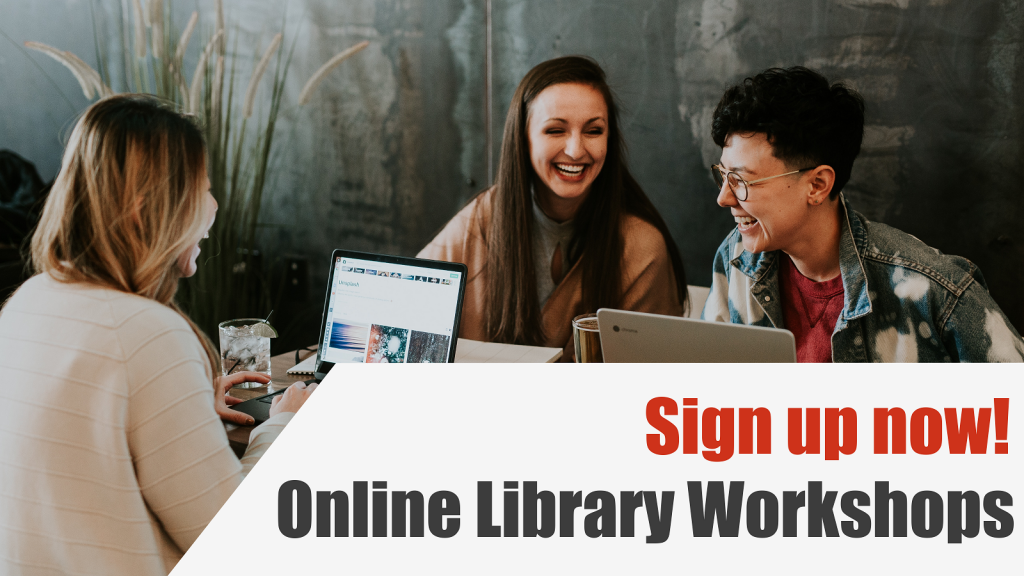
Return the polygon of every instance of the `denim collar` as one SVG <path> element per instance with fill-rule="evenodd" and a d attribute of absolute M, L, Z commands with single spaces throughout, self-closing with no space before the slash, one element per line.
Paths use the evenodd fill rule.
<path fill-rule="evenodd" d="M 840 266 L 844 290 L 844 309 L 840 318 L 847 321 L 869 314 L 872 310 L 868 281 L 861 256 L 867 245 L 867 229 L 858 214 L 850 209 L 844 195 L 840 194 L 843 210 L 841 221 L 840 246 Z M 744 250 L 737 257 L 731 260 L 732 265 L 755 282 L 759 283 L 778 271 L 777 262 L 779 258 L 779 251 L 765 252 L 753 254 Z"/>

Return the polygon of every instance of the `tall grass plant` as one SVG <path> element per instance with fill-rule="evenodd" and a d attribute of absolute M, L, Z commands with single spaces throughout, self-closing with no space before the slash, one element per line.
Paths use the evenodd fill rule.
<path fill-rule="evenodd" d="M 120 92 L 149 93 L 175 103 L 180 109 L 196 115 L 205 133 L 208 150 L 207 168 L 212 192 L 220 208 L 194 277 L 183 280 L 178 293 L 179 303 L 210 336 L 216 339 L 218 323 L 227 319 L 264 316 L 272 305 L 272 292 L 267 272 L 270 263 L 259 250 L 260 214 L 266 192 L 277 119 L 282 106 L 285 84 L 295 48 L 295 42 L 283 50 L 283 31 L 275 35 L 264 52 L 243 56 L 237 51 L 237 38 L 226 27 L 222 0 L 214 1 L 215 27 L 207 33 L 196 67 L 189 76 L 184 69 L 184 56 L 199 26 L 200 14 L 194 11 L 186 25 L 180 30 L 175 27 L 171 0 L 122 0 L 120 21 L 115 23 L 122 45 L 117 65 L 122 67 Z M 93 27 L 96 38 L 96 70 L 73 53 L 36 42 L 25 42 L 26 46 L 59 61 L 73 74 L 89 100 L 113 95 L 111 67 L 115 62 L 100 45 L 100 25 L 93 10 Z M 306 105 L 325 77 L 343 61 L 369 45 L 364 40 L 333 57 L 311 76 L 300 93 L 298 105 Z M 269 76 L 269 99 L 257 107 L 263 76 Z M 248 82 L 244 85 L 242 76 L 248 71 Z"/>

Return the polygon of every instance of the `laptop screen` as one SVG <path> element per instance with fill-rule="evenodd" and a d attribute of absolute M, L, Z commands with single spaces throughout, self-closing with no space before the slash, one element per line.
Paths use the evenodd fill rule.
<path fill-rule="evenodd" d="M 395 263 L 350 257 L 336 253 L 319 356 L 321 361 L 333 364 L 370 362 L 387 363 L 447 362 L 453 348 L 461 285 L 465 280 L 462 272 L 415 265 L 417 260 L 388 258 L 403 263 Z"/>

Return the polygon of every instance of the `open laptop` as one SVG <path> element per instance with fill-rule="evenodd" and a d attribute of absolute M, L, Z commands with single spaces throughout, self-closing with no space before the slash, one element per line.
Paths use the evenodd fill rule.
<path fill-rule="evenodd" d="M 791 332 L 786 330 L 609 309 L 601 309 L 597 312 L 604 362 L 656 363 L 679 362 L 730 363 L 796 363 L 795 340 Z"/>
<path fill-rule="evenodd" d="M 464 264 L 342 250 L 334 250 L 332 257 L 320 333 L 314 378 L 306 382 L 320 382 L 336 364 L 373 362 L 394 363 L 454 362 L 464 295 L 467 269 Z M 266 420 L 273 397 L 285 391 L 281 390 L 235 405 L 233 409 L 252 415 L 258 424 Z"/>

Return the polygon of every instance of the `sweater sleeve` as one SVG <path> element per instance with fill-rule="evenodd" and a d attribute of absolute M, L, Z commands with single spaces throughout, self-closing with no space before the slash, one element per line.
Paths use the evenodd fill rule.
<path fill-rule="evenodd" d="M 453 229 L 457 223 L 453 220 L 446 225 L 444 229 L 426 246 L 417 254 L 417 258 L 436 260 L 448 262 L 462 262 L 461 248 L 463 243 L 458 237 L 460 234 Z"/>
<path fill-rule="evenodd" d="M 474 234 L 474 213 L 476 200 L 465 207 L 452 218 L 427 246 L 418 253 L 416 257 L 451 262 L 466 263 L 466 247 L 471 235 Z"/>
<path fill-rule="evenodd" d="M 125 345 L 128 393 L 127 438 L 140 490 L 147 505 L 180 549 L 186 551 L 243 479 L 243 466 L 231 451 L 223 426 L 214 409 L 213 388 L 204 354 L 198 341 L 187 325 L 172 311 L 141 314 L 123 329 L 122 343 L 131 342 L 138 345 Z M 279 415 L 253 431 L 253 441 L 243 458 L 248 472 L 291 417 Z"/>
<path fill-rule="evenodd" d="M 635 218 L 624 222 L 624 233 L 625 241 L 623 265 L 623 285 L 622 308 L 626 310 L 659 314 L 679 316 L 683 314 L 683 307 L 680 299 L 672 263 L 663 236 L 657 228 L 647 222 Z"/>
<path fill-rule="evenodd" d="M 246 450 L 241 459 L 243 475 L 248 475 L 255 465 L 293 417 L 295 413 L 285 412 L 275 415 L 253 430 L 250 434 L 250 439 Z"/>

